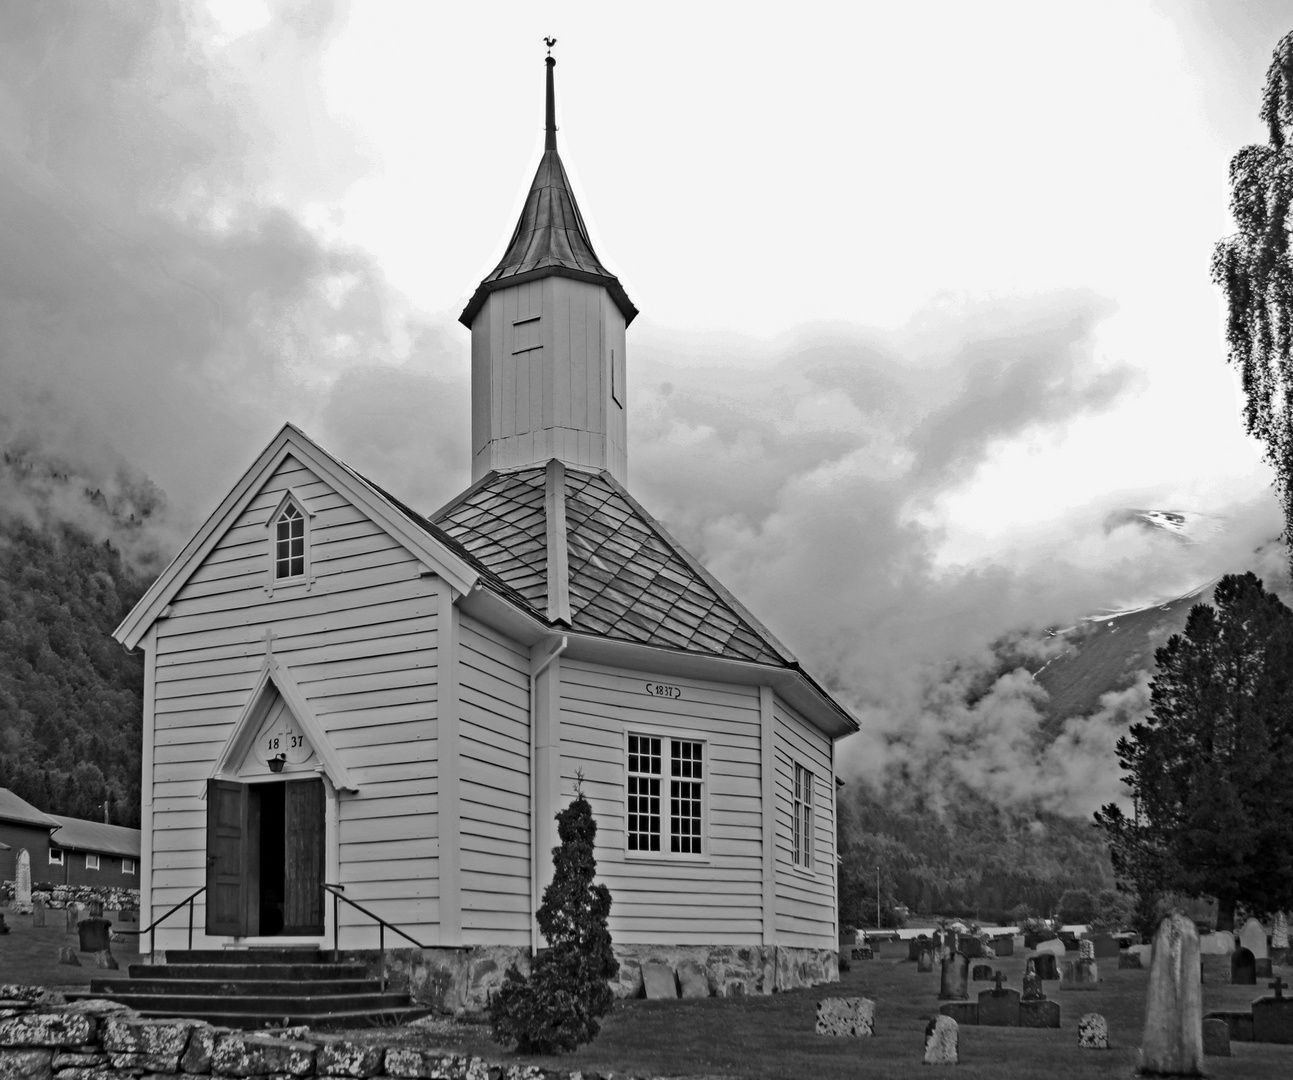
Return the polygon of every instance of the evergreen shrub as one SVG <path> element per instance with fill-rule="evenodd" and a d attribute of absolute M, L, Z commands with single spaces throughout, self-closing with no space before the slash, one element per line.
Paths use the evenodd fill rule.
<path fill-rule="evenodd" d="M 600 1029 L 599 1019 L 610 1010 L 614 997 L 608 981 L 619 974 L 607 922 L 612 900 L 606 885 L 593 883 L 596 870 L 594 844 L 596 825 L 590 805 L 578 789 L 574 800 L 557 815 L 560 844 L 554 851 L 554 877 L 545 890 L 536 919 L 549 947 L 535 956 L 528 980 L 513 964 L 488 1009 L 493 1038 L 504 1045 L 514 1044 L 520 1053 L 548 1053 L 572 1050 L 596 1037 Z"/>

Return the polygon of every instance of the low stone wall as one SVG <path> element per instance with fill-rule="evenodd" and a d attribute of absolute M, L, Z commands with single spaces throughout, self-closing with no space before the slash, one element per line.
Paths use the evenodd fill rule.
<path fill-rule="evenodd" d="M 48 908 L 61 909 L 74 904 L 88 905 L 93 900 L 101 901 L 105 909 L 118 910 L 125 908 L 138 910 L 140 899 L 138 890 L 104 886 L 87 886 L 53 885 L 46 887 L 39 883 L 33 886 L 32 900 L 41 899 Z M 14 881 L 0 882 L 0 901 L 8 902 L 13 900 L 15 893 Z"/>
<path fill-rule="evenodd" d="M 839 981 L 837 950 L 763 946 L 667 946 L 614 944 L 621 971 L 613 987 L 618 998 L 644 997 L 642 964 L 659 963 L 677 972 L 681 965 L 698 965 L 705 975 L 711 997 L 753 996 Z M 481 1015 L 513 963 L 524 974 L 529 974 L 530 950 L 520 946 L 482 946 L 465 948 L 387 949 L 385 971 L 393 989 L 407 990 L 416 1003 L 453 1015 Z M 372 976 L 379 974 L 382 956 L 377 950 L 342 951 L 343 961 L 364 963 Z"/>
<path fill-rule="evenodd" d="M 146 1075 L 151 1080 L 186 1080 L 190 1077 L 251 1078 L 362 1080 L 385 1077 L 394 1080 L 602 1080 L 595 1074 L 548 1070 L 525 1064 L 504 1065 L 441 1051 L 360 1043 L 297 1031 L 278 1034 L 233 1032 L 195 1021 L 142 1019 L 125 1007 L 105 1000 L 63 1004 L 59 995 L 46 993 L 39 987 L 0 986 L 0 1077 L 4 1080 L 133 1080 Z"/>

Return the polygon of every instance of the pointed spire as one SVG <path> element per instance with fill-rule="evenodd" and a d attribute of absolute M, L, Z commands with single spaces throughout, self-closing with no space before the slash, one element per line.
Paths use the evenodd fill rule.
<path fill-rule="evenodd" d="M 554 72 L 555 60 L 550 54 L 555 38 L 544 38 L 550 53 L 546 56 L 545 149 L 517 225 L 502 260 L 478 287 L 458 320 L 470 328 L 491 291 L 547 276 L 563 276 L 604 286 L 629 324 L 638 312 L 617 278 L 601 263 L 593 248 L 558 152 L 556 140 Z"/>

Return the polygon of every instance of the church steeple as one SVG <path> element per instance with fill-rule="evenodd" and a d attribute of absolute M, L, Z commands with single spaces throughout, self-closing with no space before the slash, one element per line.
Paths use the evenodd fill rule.
<path fill-rule="evenodd" d="M 609 470 L 622 484 L 627 481 L 624 367 L 624 331 L 638 312 L 619 281 L 602 263 L 595 252 L 557 149 L 554 76 L 555 58 L 545 57 L 545 135 L 543 155 L 506 251 L 496 268 L 480 283 L 459 318 L 472 332 L 473 406 L 473 480 L 492 470 L 543 463 L 555 457 L 570 465 Z"/>

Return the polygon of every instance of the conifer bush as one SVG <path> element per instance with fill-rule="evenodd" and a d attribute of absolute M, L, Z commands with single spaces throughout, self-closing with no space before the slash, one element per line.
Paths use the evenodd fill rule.
<path fill-rule="evenodd" d="M 594 847 L 596 825 L 590 805 L 578 788 L 575 799 L 557 815 L 560 844 L 554 851 L 554 877 L 545 890 L 537 921 L 549 947 L 535 957 L 528 980 L 513 965 L 505 975 L 504 983 L 490 1003 L 489 1016 L 494 1039 L 503 1044 L 513 1044 L 521 1053 L 548 1053 L 571 1050 L 593 1039 L 600 1030 L 599 1018 L 609 1011 L 614 997 L 607 981 L 619 974 L 608 927 L 611 897 L 606 885 L 593 883 L 596 870 Z"/>

